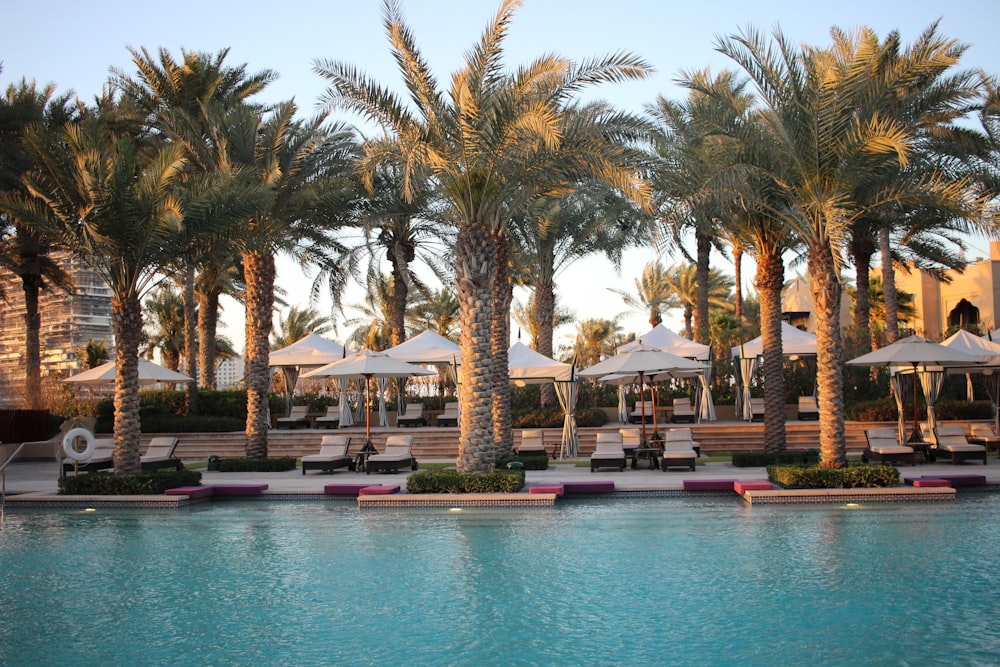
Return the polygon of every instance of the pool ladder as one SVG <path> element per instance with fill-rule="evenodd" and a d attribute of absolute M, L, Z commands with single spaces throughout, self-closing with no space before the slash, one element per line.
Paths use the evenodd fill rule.
<path fill-rule="evenodd" d="M 11 455 L 0 466 L 0 522 L 5 521 L 5 503 L 6 491 L 5 487 L 6 479 L 6 469 L 8 465 L 20 452 L 26 443 L 20 443 Z"/>

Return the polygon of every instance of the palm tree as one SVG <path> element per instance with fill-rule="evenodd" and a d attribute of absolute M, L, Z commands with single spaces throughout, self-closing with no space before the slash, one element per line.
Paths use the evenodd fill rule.
<path fill-rule="evenodd" d="M 0 213 L 0 266 L 20 277 L 25 305 L 25 392 L 29 409 L 37 409 L 42 405 L 39 295 L 40 291 L 56 287 L 68 292 L 73 288 L 71 277 L 50 255 L 51 246 L 46 236 L 15 218 Z M 55 86 L 50 84 L 40 89 L 34 81 L 22 80 L 17 84 L 9 85 L 0 101 L 0 193 L 10 197 L 27 197 L 21 180 L 24 173 L 33 166 L 23 144 L 23 133 L 31 124 L 42 124 L 50 128 L 60 127 L 73 117 L 69 94 L 55 96 Z"/>
<path fill-rule="evenodd" d="M 772 45 L 759 33 L 750 29 L 722 40 L 717 48 L 748 72 L 762 100 L 761 116 L 771 140 L 771 180 L 788 207 L 767 212 L 794 231 L 805 247 L 817 324 L 818 360 L 817 385 L 824 409 L 820 413 L 820 447 L 822 464 L 831 467 L 846 465 L 843 406 L 842 339 L 839 322 L 842 245 L 850 225 L 868 210 L 894 201 L 935 199 L 958 217 L 974 218 L 983 201 L 966 182 L 949 181 L 944 174 L 911 182 L 904 176 L 891 187 L 872 194 L 863 206 L 853 196 L 865 181 L 875 181 L 884 171 L 906 167 L 914 135 L 894 112 L 894 99 L 903 89 L 868 73 L 878 72 L 882 53 L 872 31 L 860 31 L 855 38 L 834 29 L 834 46 L 827 50 L 795 46 L 777 30 Z M 912 77 L 941 58 L 954 61 L 946 43 L 940 48 L 922 51 L 907 73 Z"/>
<path fill-rule="evenodd" d="M 618 346 L 623 343 L 621 328 L 615 319 L 588 318 L 577 323 L 577 332 L 573 348 L 573 354 L 581 368 L 589 367 L 608 357 L 613 356 Z"/>
<path fill-rule="evenodd" d="M 432 292 L 418 292 L 417 298 L 411 303 L 407 311 L 406 321 L 408 326 L 415 330 L 431 330 L 451 340 L 457 340 L 459 336 L 459 303 L 456 295 L 451 289 L 441 288 Z"/>
<path fill-rule="evenodd" d="M 87 370 L 98 366 L 108 361 L 108 354 L 106 340 L 97 341 L 93 339 L 88 339 L 87 343 L 83 346 L 75 351 L 77 359 L 81 360 L 82 370 Z"/>
<path fill-rule="evenodd" d="M 327 61 L 317 62 L 315 70 L 331 83 L 322 100 L 328 105 L 361 113 L 386 131 L 386 136 L 367 143 L 360 171 L 369 183 L 377 169 L 388 163 L 400 169 L 403 199 L 410 202 L 421 185 L 432 179 L 457 226 L 454 256 L 462 326 L 463 385 L 457 470 L 468 473 L 489 469 L 495 456 L 493 391 L 500 387 L 500 397 L 509 396 L 509 386 L 494 381 L 491 359 L 495 334 L 493 327 L 497 280 L 508 281 L 507 271 L 497 269 L 497 237 L 513 213 L 552 184 L 599 175 L 639 201 L 646 195 L 635 171 L 619 167 L 624 151 L 617 134 L 604 137 L 601 143 L 564 151 L 561 137 L 580 134 L 559 112 L 583 86 L 647 76 L 649 68 L 643 61 L 625 53 L 576 65 L 556 56 L 544 56 L 510 74 L 502 68 L 503 43 L 519 1 L 505 0 L 480 40 L 466 54 L 462 68 L 452 75 L 449 95 L 442 92 L 419 50 L 395 0 L 384 0 L 384 25 L 410 96 L 412 110 L 385 87 L 367 78 L 352 65 Z M 579 117 L 580 129 L 588 121 Z"/>
<path fill-rule="evenodd" d="M 272 334 L 272 349 L 279 349 L 292 344 L 311 333 L 319 335 L 329 332 L 333 327 L 329 317 L 322 316 L 313 308 L 301 308 L 292 305 L 283 317 L 279 315 L 278 330 Z"/>
<path fill-rule="evenodd" d="M 666 270 L 666 286 L 672 295 L 670 306 L 682 308 L 685 325 L 685 337 L 693 339 L 692 322 L 702 291 L 706 294 L 709 305 L 718 308 L 731 308 L 731 298 L 732 278 L 717 269 L 711 269 L 708 274 L 708 279 L 704 291 L 698 282 L 698 267 L 693 264 L 674 264 Z"/>
<path fill-rule="evenodd" d="M 26 175 L 23 182 L 34 199 L 15 208 L 13 215 L 39 228 L 61 246 L 81 257 L 105 280 L 112 293 L 112 325 L 116 341 L 116 371 L 114 407 L 115 467 L 118 472 L 139 473 L 139 406 L 138 355 L 142 329 L 141 297 L 162 270 L 182 251 L 184 210 L 175 189 L 186 165 L 180 145 L 159 146 L 147 140 L 142 130 L 121 122 L 120 105 L 107 97 L 79 123 L 66 125 L 55 143 L 42 132 L 29 131 L 26 145 L 37 167 Z"/>
<path fill-rule="evenodd" d="M 241 302 L 244 288 L 239 256 L 235 249 L 224 239 L 216 238 L 205 242 L 212 245 L 203 255 L 195 286 L 195 295 L 197 300 L 199 368 L 200 372 L 200 386 L 215 390 L 216 379 L 217 350 L 226 348 L 217 333 L 219 314 L 222 308 L 220 299 L 223 293 Z"/>
<path fill-rule="evenodd" d="M 368 280 L 364 304 L 354 304 L 350 307 L 360 314 L 345 321 L 345 326 L 355 328 L 348 338 L 356 347 L 371 350 L 382 350 L 392 346 L 392 319 L 394 315 L 394 300 L 393 295 L 395 284 L 391 276 L 382 275 Z"/>
<path fill-rule="evenodd" d="M 146 121 L 169 141 L 184 146 L 190 166 L 188 178 L 202 180 L 234 177 L 228 172 L 225 153 L 219 148 L 225 144 L 220 134 L 220 115 L 263 90 L 278 75 L 269 69 L 250 76 L 245 65 L 232 67 L 224 64 L 229 49 L 222 49 L 215 55 L 182 50 L 182 61 L 177 61 L 166 49 L 160 48 L 157 58 L 146 50 L 129 49 L 137 72 L 132 77 L 119 70 L 113 70 L 113 80 L 146 116 Z M 226 253 L 226 244 L 208 242 L 194 235 L 202 225 L 188 219 L 187 226 L 192 235 L 188 251 L 178 256 L 177 264 L 182 280 L 185 319 L 184 334 L 186 372 L 191 377 L 198 378 L 199 355 L 197 330 L 195 273 L 198 263 L 215 261 L 205 250 Z M 197 383 L 188 383 L 188 413 L 197 412 Z M 226 215 L 226 211 L 214 210 L 213 216 Z"/>
<path fill-rule="evenodd" d="M 625 304 L 635 312 L 648 312 L 650 326 L 655 327 L 663 322 L 662 313 L 678 305 L 677 298 L 672 288 L 667 268 L 657 260 L 646 264 L 640 278 L 635 279 L 637 296 L 625 291 L 607 288 L 611 291 L 621 296 Z"/>
<path fill-rule="evenodd" d="M 357 146 L 354 132 L 342 124 L 324 127 L 320 118 L 303 121 L 295 121 L 296 105 L 286 101 L 265 117 L 248 106 L 239 107 L 229 114 L 227 136 L 231 159 L 247 171 L 267 193 L 267 198 L 253 215 L 244 219 L 231 240 L 241 254 L 244 271 L 246 319 L 247 457 L 266 458 L 267 452 L 269 374 L 268 369 L 274 300 L 275 252 L 291 252 L 302 261 L 315 263 L 333 273 L 345 249 L 334 237 L 337 228 L 352 218 L 353 190 L 345 177 Z"/>
<path fill-rule="evenodd" d="M 178 372 L 184 348 L 184 308 L 183 297 L 169 285 L 162 284 L 144 303 L 145 311 L 148 316 L 147 320 L 151 326 L 151 331 L 145 338 L 142 354 L 151 358 L 154 352 L 159 352 L 164 367 Z"/>

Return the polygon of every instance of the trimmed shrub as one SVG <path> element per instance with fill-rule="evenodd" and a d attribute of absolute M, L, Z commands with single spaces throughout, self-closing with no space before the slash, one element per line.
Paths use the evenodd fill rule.
<path fill-rule="evenodd" d="M 529 455 L 519 456 L 501 458 L 495 462 L 495 468 L 499 470 L 507 470 L 507 463 L 518 462 L 522 463 L 524 470 L 544 470 L 548 468 L 548 456 Z"/>
<path fill-rule="evenodd" d="M 297 461 L 295 457 L 277 457 L 264 459 L 246 458 L 219 459 L 219 472 L 282 472 L 295 469 L 297 466 Z"/>
<path fill-rule="evenodd" d="M 64 495 L 158 495 L 171 488 L 201 485 L 201 473 L 196 471 L 157 470 L 151 472 L 135 474 L 117 474 L 106 472 L 97 472 L 84 475 L 63 477 L 58 480 L 59 494 Z"/>
<path fill-rule="evenodd" d="M 537 409 L 526 411 L 514 411 L 512 422 L 513 428 L 562 428 L 565 416 L 561 408 L 555 408 Z M 604 425 L 608 419 L 606 413 L 599 409 L 591 408 L 577 411 L 575 416 L 578 427 L 595 427 Z"/>
<path fill-rule="evenodd" d="M 792 489 L 841 488 L 885 488 L 899 486 L 899 471 L 893 466 L 872 464 L 846 467 L 837 469 L 833 468 L 822 468 L 818 466 L 772 466 L 768 468 L 768 476 L 771 481 L 785 488 Z"/>
<path fill-rule="evenodd" d="M 734 467 L 763 467 L 778 464 L 807 464 L 810 456 L 806 451 L 786 451 L 773 454 L 764 452 L 740 452 L 732 454 L 732 463 Z"/>
<path fill-rule="evenodd" d="M 407 493 L 514 493 L 524 487 L 525 479 L 523 471 L 496 470 L 491 472 L 472 474 L 462 474 L 452 470 L 419 471 L 407 477 Z"/>

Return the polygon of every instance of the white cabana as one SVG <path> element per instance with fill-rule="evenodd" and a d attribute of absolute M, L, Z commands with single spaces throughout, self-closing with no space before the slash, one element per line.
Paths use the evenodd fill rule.
<path fill-rule="evenodd" d="M 645 334 L 638 336 L 636 340 L 618 347 L 617 352 L 624 352 L 631 351 L 641 343 L 646 346 L 666 351 L 681 357 L 696 359 L 700 361 L 707 361 L 710 356 L 710 346 L 692 341 L 666 328 L 663 324 L 658 324 Z"/>
<path fill-rule="evenodd" d="M 763 353 L 763 340 L 762 335 L 732 348 L 732 357 L 740 359 L 741 382 L 737 386 L 737 408 L 738 416 L 748 421 L 751 419 L 750 402 L 750 386 L 752 382 L 752 377 L 759 363 L 758 359 Z M 782 355 L 792 358 L 815 356 L 817 352 L 816 336 L 795 327 L 785 322 L 781 322 Z"/>
<path fill-rule="evenodd" d="M 560 458 L 577 456 L 579 443 L 575 418 L 575 411 L 578 395 L 575 368 L 570 364 L 556 361 L 537 352 L 518 341 L 508 349 L 508 368 L 511 381 L 519 385 L 552 382 L 557 397 L 564 412 L 564 421 L 560 454 Z"/>
<path fill-rule="evenodd" d="M 139 356 L 138 361 L 138 378 L 140 385 L 148 385 L 160 383 L 168 384 L 194 381 L 191 377 L 166 368 Z M 83 384 L 91 386 L 98 386 L 114 383 L 116 376 L 116 361 L 110 361 L 93 368 L 78 373 L 63 380 L 62 382 Z"/>
<path fill-rule="evenodd" d="M 344 346 L 314 333 L 310 333 L 288 346 L 271 352 L 269 356 L 269 366 L 280 370 L 285 380 L 286 392 L 286 413 L 290 410 L 293 391 L 302 371 L 321 367 L 345 357 L 351 353 Z M 337 383 L 340 391 L 341 427 L 353 424 L 348 408 L 345 412 L 347 380 Z"/>
<path fill-rule="evenodd" d="M 394 359 L 417 365 L 447 366 L 452 376 L 457 385 L 456 366 L 461 363 L 461 349 L 459 345 L 435 332 L 427 330 L 411 338 L 396 346 L 386 349 L 384 352 Z M 406 378 L 399 378 L 398 414 L 402 415 L 405 411 L 404 389 Z"/>
<path fill-rule="evenodd" d="M 968 401 L 973 400 L 970 373 L 981 373 L 985 377 L 987 390 L 994 405 L 994 429 L 1000 428 L 1000 343 L 995 342 L 973 334 L 963 329 L 958 331 L 940 344 L 946 347 L 960 351 L 979 358 L 983 363 L 975 366 L 966 368 L 956 367 L 949 367 L 946 371 L 950 374 L 965 374 L 968 379 Z"/>

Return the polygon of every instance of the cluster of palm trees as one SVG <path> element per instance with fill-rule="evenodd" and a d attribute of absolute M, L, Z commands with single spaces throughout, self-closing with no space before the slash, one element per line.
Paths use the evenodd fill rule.
<path fill-rule="evenodd" d="M 465 473 L 486 470 L 512 447 L 507 356 L 513 285 L 529 285 L 536 348 L 551 357 L 553 325 L 558 321 L 555 280 L 568 263 L 597 252 L 616 260 L 628 245 L 654 243 L 661 251 L 686 255 L 694 271 L 651 264 L 649 281 L 672 278 L 696 293 L 687 315 L 691 338 L 708 342 L 709 310 L 723 278 L 708 263 L 713 248 L 755 258 L 764 351 L 765 401 L 782 405 L 780 303 L 787 257 L 805 260 L 816 313 L 822 463 L 833 467 L 845 463 L 840 314 L 841 270 L 852 263 L 863 285 L 874 256 L 881 255 L 888 339 L 896 336 L 893 265 L 905 260 L 930 269 L 959 266 L 961 233 L 992 230 L 996 175 L 997 86 L 985 74 L 957 69 L 964 46 L 938 35 L 933 25 L 910 46 L 892 35 L 833 30 L 830 47 L 796 46 L 779 31 L 769 37 L 749 29 L 717 43 L 738 70 L 685 74 L 689 96 L 681 102 L 659 98 L 640 115 L 580 97 L 585 88 L 649 76 L 649 64 L 624 51 L 578 63 L 548 54 L 512 70 L 503 65 L 504 43 L 520 1 L 506 0 L 443 88 L 418 49 L 397 0 L 383 0 L 384 25 L 405 86 L 405 97 L 346 62 L 316 60 L 314 71 L 328 81 L 324 110 L 356 112 L 379 129 L 371 138 L 320 117 L 299 120 L 294 102 L 266 106 L 253 100 L 276 75 L 225 64 L 225 54 L 131 51 L 136 73 L 115 71 L 102 96 L 89 106 L 26 83 L 10 88 L 0 110 L 0 142 L 21 160 L 2 172 L 5 234 L 21 243 L 54 244 L 82 256 L 111 287 L 118 373 L 115 396 L 116 470 L 137 471 L 139 437 L 137 359 L 142 327 L 141 298 L 165 275 L 177 276 L 184 313 L 183 352 L 187 374 L 205 379 L 213 362 L 218 297 L 239 274 L 246 312 L 247 457 L 267 456 L 268 355 L 275 295 L 275 255 L 283 251 L 318 269 L 312 291 L 329 290 L 337 307 L 344 286 L 368 265 L 367 283 L 385 330 L 370 332 L 372 346 L 401 343 L 414 298 L 425 303 L 427 323 L 459 323 L 463 388 L 457 468 Z M 784 426 L 777 409 L 768 409 L 764 435 L 769 449 L 783 448 Z M 436 294 L 411 269 L 420 260 L 455 287 Z M 26 97 L 33 114 L 20 120 L 10 111 Z M 858 298 L 854 320 L 868 324 L 866 299 Z M 6 244 L 4 261 L 28 263 Z M 614 322 L 592 321 L 592 330 L 614 329 Z M 693 234 L 695 252 L 688 257 L 683 241 Z M 674 303 L 648 304 L 652 315 Z M 190 392 L 189 411 L 197 410 L 197 391 Z"/>

